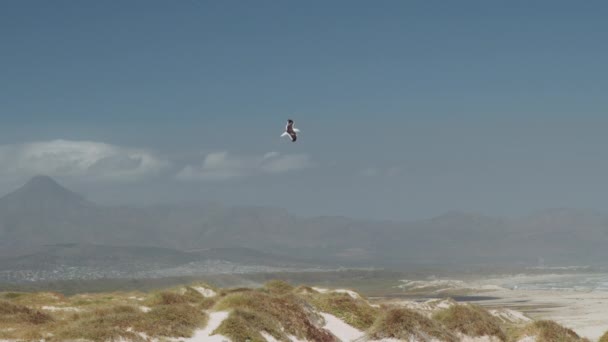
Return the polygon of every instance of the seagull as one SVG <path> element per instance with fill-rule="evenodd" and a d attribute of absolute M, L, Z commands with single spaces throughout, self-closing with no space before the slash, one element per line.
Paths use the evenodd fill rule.
<path fill-rule="evenodd" d="M 297 135 L 295 134 L 300 132 L 300 130 L 294 127 L 293 128 L 294 122 L 294 121 L 290 119 L 289 119 L 286 126 L 285 131 L 281 136 L 282 137 L 289 135 L 291 139 L 292 142 L 295 142 L 297 139 Z"/>

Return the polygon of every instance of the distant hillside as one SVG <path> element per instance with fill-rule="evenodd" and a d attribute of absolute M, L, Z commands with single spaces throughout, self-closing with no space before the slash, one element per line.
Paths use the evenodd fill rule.
<path fill-rule="evenodd" d="M 450 299 L 440 299 L 423 302 L 373 302 L 353 290 L 318 288 L 302 286 L 295 287 L 283 281 L 273 280 L 257 288 L 217 288 L 200 282 L 151 293 L 134 292 L 90 293 L 78 294 L 68 297 L 55 293 L 0 292 L 0 340 L 82 341 L 125 341 L 244 342 L 302 341 L 311 342 L 371 342 L 418 341 L 422 342 L 493 341 L 584 342 L 575 332 L 550 321 L 534 321 L 517 311 L 498 308 L 489 311 L 477 305 L 459 304 Z"/>
<path fill-rule="evenodd" d="M 571 263 L 605 264 L 608 257 L 608 217 L 598 213 L 569 209 L 548 210 L 524 218 L 512 220 L 495 218 L 474 214 L 454 212 L 430 219 L 411 222 L 398 222 L 359 220 L 340 217 L 299 218 L 282 209 L 250 207 L 226 207 L 218 205 L 166 205 L 141 208 L 102 206 L 91 202 L 63 187 L 48 177 L 40 176 L 33 179 L 21 188 L 0 199 L 0 256 L 14 256 L 33 246 L 71 243 L 120 246 L 141 246 L 167 248 L 184 251 L 211 248 L 245 248 L 286 256 L 352 265 L 385 265 L 398 267 L 406 263 L 437 264 L 482 264 L 503 263 L 533 265 L 541 258 L 548 264 Z"/>
<path fill-rule="evenodd" d="M 227 274 L 246 274 L 270 272 L 299 271 L 324 271 L 319 265 L 312 262 L 274 254 L 265 253 L 245 248 L 213 248 L 186 252 L 167 248 L 134 246 L 113 246 L 70 243 L 72 244 L 48 245 L 31 247 L 17 255 L 0 257 L 0 284 L 50 283 L 57 281 L 80 281 L 98 279 L 144 279 Z"/>

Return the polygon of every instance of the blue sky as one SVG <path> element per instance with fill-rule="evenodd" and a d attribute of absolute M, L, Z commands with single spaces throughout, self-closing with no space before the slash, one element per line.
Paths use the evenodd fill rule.
<path fill-rule="evenodd" d="M 499 215 L 518 215 L 549 207 L 580 207 L 604 210 L 608 194 L 606 146 L 608 72 L 606 39 L 608 5 L 600 1 L 467 1 L 451 2 L 429 1 L 35 1 L 1 1 L 0 6 L 0 190 L 10 191 L 32 174 L 47 173 L 98 201 L 113 203 L 185 200 L 217 200 L 229 203 L 276 205 L 305 215 L 327 214 L 398 219 L 429 217 L 453 209 Z M 286 119 L 293 118 L 303 134 L 296 144 L 279 138 Z"/>

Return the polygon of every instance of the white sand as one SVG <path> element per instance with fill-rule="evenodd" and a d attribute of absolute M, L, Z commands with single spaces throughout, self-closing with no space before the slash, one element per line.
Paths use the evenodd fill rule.
<path fill-rule="evenodd" d="M 361 298 L 359 294 L 354 291 L 346 289 L 329 289 L 317 287 L 313 287 L 314 290 L 321 293 L 344 293 L 348 294 L 351 298 L 356 299 L 357 299 Z"/>
<path fill-rule="evenodd" d="M 207 298 L 216 296 L 217 294 L 214 290 L 210 289 L 200 286 L 196 287 L 191 287 L 198 292 L 202 295 Z"/>
<path fill-rule="evenodd" d="M 288 335 L 288 339 L 289 338 L 291 342 L 309 342 L 307 341 L 298 339 L 298 338 L 292 335 Z"/>
<path fill-rule="evenodd" d="M 260 334 L 265 338 L 267 342 L 280 342 L 277 340 L 271 335 L 264 331 L 260 332 Z"/>
<path fill-rule="evenodd" d="M 338 338 L 342 341 L 346 342 L 349 341 L 354 341 L 358 339 L 364 337 L 365 333 L 349 325 L 341 320 L 335 316 L 327 313 L 319 313 L 324 318 L 325 322 L 323 328 L 329 331 Z"/>
<path fill-rule="evenodd" d="M 190 342 L 230 342 L 230 339 L 224 336 L 220 335 L 211 335 L 219 326 L 229 315 L 229 312 L 225 311 L 220 311 L 218 312 L 213 312 L 209 313 L 209 321 L 206 327 L 203 329 L 195 331 L 194 335 L 190 338 L 185 339 L 180 337 L 179 341 Z"/>
<path fill-rule="evenodd" d="M 499 341 L 501 340 L 496 337 L 492 336 L 487 336 L 473 337 L 461 334 L 458 334 L 458 338 L 459 337 L 461 342 L 501 342 Z"/>
<path fill-rule="evenodd" d="M 399 304 L 409 309 L 414 310 L 429 317 L 436 312 L 441 310 L 446 309 L 456 304 L 456 302 L 452 300 L 448 299 L 431 299 L 424 302 L 406 301 L 399 302 Z"/>
<path fill-rule="evenodd" d="M 527 323 L 533 320 L 526 316 L 521 312 L 515 310 L 504 308 L 494 309 L 489 310 L 490 314 L 500 319 L 506 323 L 517 323 L 515 324 L 523 323 Z"/>
<path fill-rule="evenodd" d="M 42 306 L 41 309 L 53 312 L 60 311 L 74 312 L 78 312 L 82 311 L 81 309 L 73 307 L 64 307 L 46 306 Z"/>

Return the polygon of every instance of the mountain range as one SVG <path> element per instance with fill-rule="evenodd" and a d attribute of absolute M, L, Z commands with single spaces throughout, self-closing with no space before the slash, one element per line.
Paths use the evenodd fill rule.
<path fill-rule="evenodd" d="M 310 218 L 298 217 L 283 209 L 260 207 L 232 207 L 215 204 L 162 205 L 139 207 L 99 205 L 66 188 L 47 176 L 37 176 L 15 191 L 0 198 L 0 260 L 19 258 L 40 252 L 41 246 L 73 244 L 111 246 L 115 248 L 154 248 L 175 251 L 173 257 L 194 251 L 220 249 L 251 253 L 263 253 L 268 261 L 274 255 L 293 259 L 354 265 L 398 266 L 404 264 L 448 264 L 452 263 L 481 264 L 512 264 L 535 265 L 540 257 L 548 264 L 603 264 L 608 258 L 608 216 L 593 211 L 574 209 L 551 209 L 515 219 L 497 218 L 471 213 L 452 212 L 430 219 L 406 222 L 364 220 L 330 216 Z M 146 250 L 147 257 L 153 258 L 154 250 Z"/>

